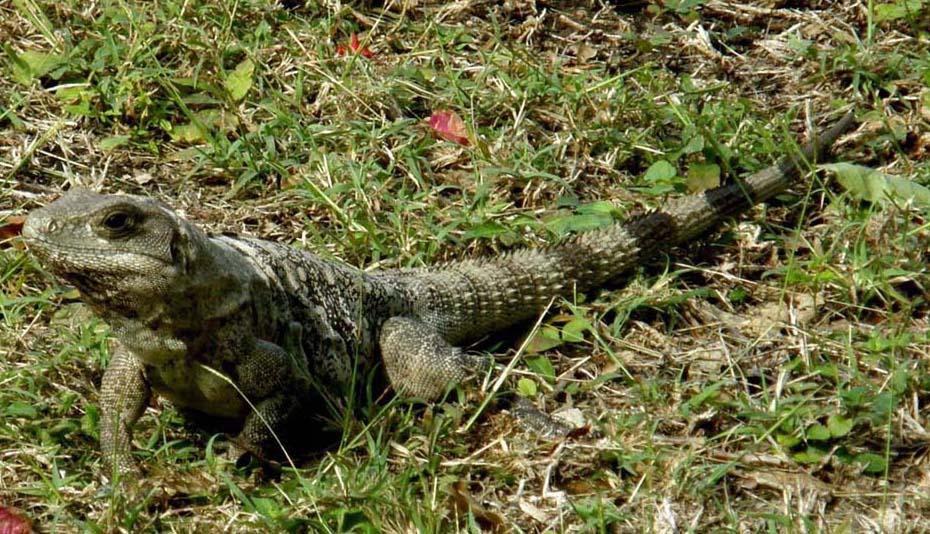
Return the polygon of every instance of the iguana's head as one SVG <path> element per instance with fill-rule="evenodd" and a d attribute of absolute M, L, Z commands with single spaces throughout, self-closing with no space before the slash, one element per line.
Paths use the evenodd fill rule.
<path fill-rule="evenodd" d="M 102 195 L 83 190 L 71 190 L 53 203 L 30 213 L 21 232 L 29 248 L 50 271 L 76 286 L 90 303 L 111 309 L 116 305 L 123 308 L 145 298 L 158 299 L 165 289 L 174 287 L 185 274 L 187 266 L 193 259 L 201 233 L 165 206 L 153 200 L 141 197 L 120 195 Z"/>

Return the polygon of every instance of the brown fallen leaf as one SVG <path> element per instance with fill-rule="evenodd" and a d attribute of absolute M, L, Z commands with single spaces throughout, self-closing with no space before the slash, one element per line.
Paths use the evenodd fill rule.
<path fill-rule="evenodd" d="M 455 484 L 450 487 L 450 493 L 453 499 L 453 504 L 457 514 L 461 517 L 465 516 L 470 512 L 482 529 L 484 531 L 498 532 L 504 530 L 504 520 L 501 515 L 493 511 L 489 510 L 471 496 L 464 480 L 458 480 Z"/>
<path fill-rule="evenodd" d="M 782 491 L 808 491 L 819 494 L 829 494 L 834 490 L 831 486 L 803 471 L 771 470 L 755 470 L 736 474 L 741 480 L 741 486 L 746 489 L 753 489 L 761 487 Z"/>

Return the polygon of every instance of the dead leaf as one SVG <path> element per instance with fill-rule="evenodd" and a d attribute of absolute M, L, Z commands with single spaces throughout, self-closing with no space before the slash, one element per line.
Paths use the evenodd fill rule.
<path fill-rule="evenodd" d="M 584 414 L 581 410 L 575 407 L 564 407 L 557 410 L 552 414 L 553 418 L 573 428 L 572 432 L 574 437 L 580 437 L 586 434 L 591 430 Z"/>
<path fill-rule="evenodd" d="M 576 56 L 579 61 L 583 62 L 587 62 L 592 59 L 596 57 L 597 53 L 596 49 L 585 44 L 578 44 L 576 51 Z"/>
<path fill-rule="evenodd" d="M 470 142 L 467 136 L 468 132 L 466 125 L 459 115 L 452 111 L 448 110 L 439 110 L 432 113 L 429 119 L 429 125 L 435 135 L 440 138 L 454 142 L 464 146 L 469 146 Z"/>
<path fill-rule="evenodd" d="M 521 498 L 518 503 L 519 509 L 538 522 L 543 524 L 547 523 L 549 519 L 544 512 L 537 507 L 526 500 Z"/>
<path fill-rule="evenodd" d="M 747 489 L 753 489 L 761 487 L 784 491 L 808 491 L 818 494 L 829 494 L 832 489 L 830 485 L 804 472 L 794 472 L 782 470 L 755 470 L 737 474 L 741 479 L 741 486 Z"/>
<path fill-rule="evenodd" d="M 150 173 L 146 172 L 142 172 L 132 176 L 132 180 L 139 185 L 145 185 L 151 182 L 156 178 Z"/>
<path fill-rule="evenodd" d="M 501 515 L 493 511 L 489 510 L 471 496 L 464 480 L 459 480 L 449 488 L 457 514 L 461 517 L 465 516 L 470 512 L 480 526 L 485 531 L 501 531 L 504 526 L 504 520 Z"/>

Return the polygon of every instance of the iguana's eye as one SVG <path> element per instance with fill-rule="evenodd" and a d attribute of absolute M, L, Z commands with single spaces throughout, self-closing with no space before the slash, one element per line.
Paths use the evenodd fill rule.
<path fill-rule="evenodd" d="M 116 232 L 126 230 L 130 228 L 132 224 L 132 219 L 129 214 L 121 211 L 117 211 L 112 213 L 111 213 L 104 218 L 102 222 L 104 227 L 108 230 Z"/>

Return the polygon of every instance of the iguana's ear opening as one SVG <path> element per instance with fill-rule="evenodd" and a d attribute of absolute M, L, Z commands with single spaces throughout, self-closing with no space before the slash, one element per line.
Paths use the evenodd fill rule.
<path fill-rule="evenodd" d="M 186 273 L 190 264 L 192 263 L 196 252 L 194 231 L 185 221 L 175 218 L 174 221 L 176 225 L 174 231 L 170 245 L 170 252 L 173 265 L 182 272 Z"/>

